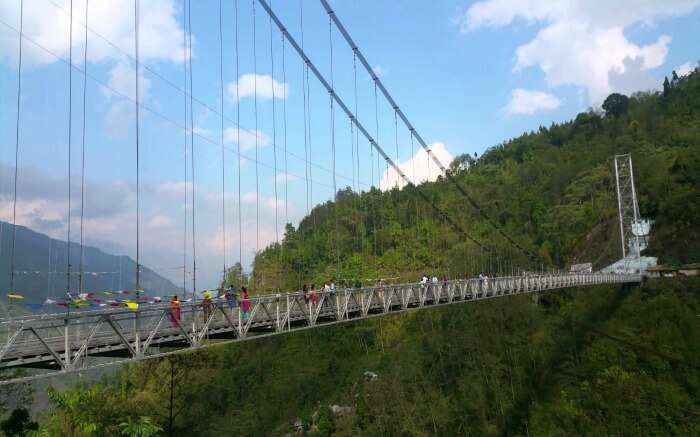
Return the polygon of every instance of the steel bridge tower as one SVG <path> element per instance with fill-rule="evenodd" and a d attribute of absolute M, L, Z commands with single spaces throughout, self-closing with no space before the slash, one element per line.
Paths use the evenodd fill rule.
<path fill-rule="evenodd" d="M 641 251 L 647 248 L 649 228 L 649 222 L 641 219 L 637 199 L 635 187 L 631 154 L 615 155 L 615 169 L 618 204 L 622 253 L 624 259 L 630 258 L 638 260 L 641 256 Z"/>

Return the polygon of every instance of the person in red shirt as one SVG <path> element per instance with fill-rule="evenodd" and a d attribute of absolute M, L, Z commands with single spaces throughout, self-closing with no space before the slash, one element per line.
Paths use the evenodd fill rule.
<path fill-rule="evenodd" d="M 177 296 L 173 295 L 170 304 L 171 311 L 170 309 L 170 321 L 172 327 L 177 327 L 180 319 L 181 310 L 180 307 L 180 303 Z"/>

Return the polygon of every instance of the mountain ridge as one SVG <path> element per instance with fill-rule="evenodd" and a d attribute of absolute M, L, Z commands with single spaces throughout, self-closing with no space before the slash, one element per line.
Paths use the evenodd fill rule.
<path fill-rule="evenodd" d="M 13 225 L 0 220 L 0 227 L 2 235 L 0 242 L 0 288 L 3 300 L 9 291 L 22 295 L 24 303 L 41 304 L 48 298 L 64 297 L 68 283 L 67 266 L 68 245 L 65 241 L 52 238 L 21 225 L 17 225 L 15 248 L 15 289 L 10 291 L 10 277 Z M 131 257 L 124 255 L 112 255 L 94 246 L 84 246 L 83 290 L 87 292 L 97 292 L 113 290 L 132 290 L 136 288 L 135 279 L 136 263 Z M 146 266 L 141 265 L 141 287 L 148 295 L 161 296 L 175 294 L 182 294 L 182 289 Z M 70 249 L 72 263 L 69 289 L 73 291 L 79 288 L 79 269 L 80 247 L 79 243 L 71 242 Z"/>

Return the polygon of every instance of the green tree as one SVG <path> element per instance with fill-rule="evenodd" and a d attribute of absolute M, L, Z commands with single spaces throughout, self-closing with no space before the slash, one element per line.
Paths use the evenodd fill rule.
<path fill-rule="evenodd" d="M 97 400 L 99 393 L 97 386 L 85 389 L 70 390 L 64 393 L 60 393 L 52 388 L 48 388 L 48 397 L 60 414 L 52 416 L 47 425 L 50 434 L 61 435 L 67 435 L 73 437 L 92 436 L 97 434 L 99 417 L 97 412 L 90 407 L 99 402 Z"/>
<path fill-rule="evenodd" d="M 31 420 L 28 410 L 25 408 L 15 408 L 7 419 L 0 422 L 0 430 L 8 437 L 18 437 L 25 436 L 28 431 L 34 431 L 38 430 L 38 424 Z"/>
<path fill-rule="evenodd" d="M 617 93 L 613 93 L 608 96 L 603 103 L 602 107 L 605 111 L 607 116 L 611 116 L 618 117 L 626 112 L 629 104 L 629 98 L 622 94 Z"/>
<path fill-rule="evenodd" d="M 133 420 L 130 416 L 126 421 L 119 424 L 121 435 L 132 437 L 149 437 L 157 435 L 164 430 L 152 421 L 151 417 L 144 416 L 140 416 L 137 420 Z"/>

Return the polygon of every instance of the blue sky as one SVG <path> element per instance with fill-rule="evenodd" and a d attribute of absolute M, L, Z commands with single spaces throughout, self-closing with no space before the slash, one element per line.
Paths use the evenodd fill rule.
<path fill-rule="evenodd" d="M 269 17 L 256 6 L 256 69 L 253 57 L 253 1 L 239 1 L 239 75 L 235 66 L 234 2 L 223 1 L 223 81 L 224 173 L 226 216 L 222 223 L 221 92 L 218 0 L 192 2 L 192 106 L 185 118 L 185 62 L 182 0 L 141 1 L 140 184 L 143 263 L 174 279 L 181 277 L 185 215 L 188 221 L 187 264 L 192 271 L 190 122 L 194 125 L 194 184 L 197 262 L 201 286 L 214 286 L 225 261 L 228 266 L 240 258 L 247 266 L 256 250 L 280 237 L 286 215 L 294 223 L 307 212 L 307 198 L 312 205 L 333 197 L 330 100 L 313 76 L 309 79 L 310 153 L 305 150 L 302 63 L 287 43 L 284 53 L 286 78 L 282 74 L 282 49 L 280 32 L 272 30 L 272 57 Z M 655 88 L 672 69 L 687 70 L 700 58 L 697 42 L 700 0 L 664 2 L 650 0 L 582 1 L 504 0 L 424 2 L 335 1 L 333 8 L 413 124 L 444 162 L 461 153 L 482 153 L 486 148 L 542 125 L 571 118 L 579 111 L 598 106 L 608 93 Z M 85 132 L 86 158 L 85 240 L 110 252 L 135 254 L 135 139 L 133 2 L 114 0 L 89 4 Z M 17 222 L 60 239 L 67 236 L 69 69 L 69 0 L 25 0 Z M 0 4 L 0 219 L 11 221 L 16 114 L 19 0 Z M 398 139 L 398 161 L 409 177 L 420 181 L 438 174 L 435 168 L 427 169 L 425 155 L 416 155 L 405 127 L 394 128 L 394 113 L 380 95 L 376 117 L 372 81 L 358 63 L 358 118 L 374 136 L 379 125 L 378 143 L 395 159 Z M 71 161 L 71 238 L 77 242 L 80 210 L 83 100 L 84 1 L 74 0 Z M 366 141 L 359 139 L 359 171 L 347 118 L 335 107 L 336 185 L 365 188 L 371 185 L 394 186 L 396 177 L 373 159 Z M 330 82 L 329 20 L 318 1 L 303 0 L 304 48 Z M 333 28 L 333 81 L 339 95 L 354 109 L 353 53 Z M 301 42 L 299 1 L 275 1 L 271 4 L 292 34 Z M 256 193 L 254 81 L 257 85 L 258 197 Z M 237 110 L 240 105 L 242 163 L 239 187 Z M 311 153 L 312 199 L 307 196 L 308 167 L 302 158 Z M 287 107 L 287 173 L 285 177 L 283 108 Z M 243 218 L 239 245 L 239 208 Z"/>

